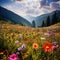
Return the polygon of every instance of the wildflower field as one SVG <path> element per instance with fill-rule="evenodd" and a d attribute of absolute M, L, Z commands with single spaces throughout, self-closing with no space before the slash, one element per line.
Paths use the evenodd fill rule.
<path fill-rule="evenodd" d="M 22 26 L 15 24 L 7 23 L 9 22 L 0 21 L 0 60 L 60 60 L 60 23 L 58 23 L 49 27 L 44 27 L 42 28 L 43 27 L 39 28 L 31 28 L 26 26 Z"/>

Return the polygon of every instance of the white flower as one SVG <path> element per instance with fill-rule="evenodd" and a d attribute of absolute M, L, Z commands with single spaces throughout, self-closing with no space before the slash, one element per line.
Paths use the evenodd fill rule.
<path fill-rule="evenodd" d="M 16 40 L 15 43 L 18 44 L 19 42 L 20 41 Z"/>
<path fill-rule="evenodd" d="M 19 34 L 19 38 L 22 38 L 22 34 Z"/>
<path fill-rule="evenodd" d="M 44 33 L 44 35 L 49 36 L 49 33 Z"/>
<path fill-rule="evenodd" d="M 47 39 L 43 37 L 39 38 L 42 40 L 46 40 Z"/>
<path fill-rule="evenodd" d="M 25 44 L 24 44 L 20 47 L 25 48 L 26 48 Z"/>

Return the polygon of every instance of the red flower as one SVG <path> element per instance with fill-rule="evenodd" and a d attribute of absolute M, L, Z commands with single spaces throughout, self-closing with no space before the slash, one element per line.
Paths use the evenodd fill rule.
<path fill-rule="evenodd" d="M 52 50 L 52 44 L 48 42 L 44 44 L 43 47 L 44 51 L 47 52 L 51 52 Z"/>

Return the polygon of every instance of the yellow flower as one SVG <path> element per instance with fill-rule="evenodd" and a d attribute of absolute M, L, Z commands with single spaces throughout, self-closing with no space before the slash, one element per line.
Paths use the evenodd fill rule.
<path fill-rule="evenodd" d="M 11 33 L 11 36 L 14 36 L 14 33 Z"/>

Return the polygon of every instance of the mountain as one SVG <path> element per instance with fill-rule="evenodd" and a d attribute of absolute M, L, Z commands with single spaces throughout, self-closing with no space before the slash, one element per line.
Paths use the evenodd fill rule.
<path fill-rule="evenodd" d="M 6 20 L 9 21 L 10 21 L 17 24 L 21 24 L 27 26 L 32 27 L 32 25 L 29 21 L 22 17 L 16 14 L 11 11 L 4 8 L 0 6 L 0 19 L 2 19 L 6 21 Z"/>
<path fill-rule="evenodd" d="M 46 23 L 46 20 L 49 15 L 51 21 L 54 13 L 55 12 L 56 12 L 58 18 L 59 17 L 60 19 L 60 10 L 56 10 L 56 11 L 54 11 L 50 13 L 41 15 L 36 17 L 35 20 L 34 20 L 36 25 L 34 26 L 39 27 L 41 26 L 43 21 Z"/>
<path fill-rule="evenodd" d="M 34 26 L 34 27 L 41 27 L 42 24 L 44 20 L 44 23 L 46 23 L 46 21 L 48 16 L 50 17 L 50 20 L 52 20 L 55 11 L 57 15 L 60 18 L 60 11 L 59 10 L 57 10 L 47 14 L 44 14 L 36 17 L 32 17 L 32 16 L 29 17 L 28 15 L 25 19 L 25 18 L 7 9 L 0 6 L 0 19 L 2 19 L 6 21 L 7 20 L 7 21 L 10 21 L 17 24 L 16 24 L 25 25 L 25 26 L 33 27 Z M 32 22 L 29 22 L 30 19 Z M 34 20 L 34 23 L 33 23 Z M 28 18 L 26 19 L 26 18 Z M 35 25 L 35 26 L 34 25 Z"/>

